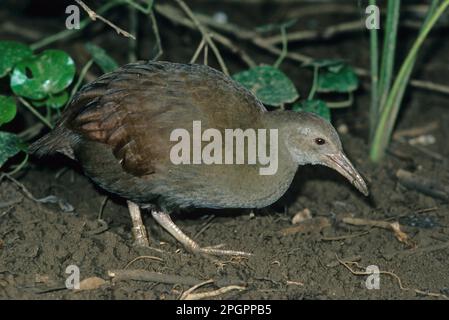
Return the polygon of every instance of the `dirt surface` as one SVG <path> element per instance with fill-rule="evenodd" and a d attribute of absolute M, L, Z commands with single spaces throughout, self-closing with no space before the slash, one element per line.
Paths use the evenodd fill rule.
<path fill-rule="evenodd" d="M 449 296 L 449 203 L 400 186 L 395 176 L 397 169 L 405 169 L 444 185 L 449 183 L 448 107 L 449 96 L 410 89 L 397 130 L 422 127 L 436 120 L 438 128 L 430 133 L 437 139 L 435 144 L 418 148 L 399 142 L 392 143 L 391 151 L 381 165 L 374 165 L 368 160 L 367 127 L 368 94 L 362 89 L 358 92 L 354 108 L 333 112 L 335 126 L 348 125 L 348 133 L 341 135 L 345 151 L 369 182 L 371 196 L 365 199 L 343 178 L 329 169 L 321 167 L 301 167 L 291 188 L 284 198 L 270 208 L 253 212 L 242 210 L 230 211 L 201 210 L 173 217 L 179 227 L 203 245 L 223 244 L 228 248 L 254 253 L 250 258 L 222 258 L 212 259 L 189 254 L 146 214 L 145 223 L 151 234 L 153 249 L 135 248 L 130 232 L 131 224 L 124 200 L 111 197 L 102 210 L 103 223 L 97 219 L 106 195 L 83 176 L 76 164 L 61 157 L 33 162 L 17 179 L 36 199 L 53 195 L 64 201 L 61 205 L 39 203 L 29 197 L 17 184 L 5 178 L 0 181 L 0 299 L 177 299 L 190 285 L 127 280 L 112 282 L 107 271 L 118 269 L 139 269 L 203 281 L 214 278 L 218 286 L 238 284 L 247 287 L 242 291 L 231 291 L 216 298 L 224 299 L 443 299 Z M 358 66 L 368 66 L 366 37 L 343 37 L 326 43 L 311 43 L 301 46 L 302 52 L 318 57 L 343 58 Z M 449 37 L 437 33 L 429 44 L 433 54 L 421 61 L 416 76 L 447 84 Z M 176 29 L 168 22 L 160 19 L 166 54 L 163 59 L 186 62 L 195 49 L 198 38 L 189 31 Z M 77 291 L 65 290 L 66 268 L 71 265 L 79 266 L 81 280 L 97 276 L 107 281 L 98 289 Z M 400 242 L 392 230 L 362 226 L 351 226 L 341 221 L 346 217 L 397 222 L 409 238 L 409 243 Z M 365 285 L 366 275 L 354 274 L 337 259 L 359 263 L 348 265 L 355 271 L 365 271 L 365 266 L 376 265 L 380 270 L 380 290 L 368 290 Z M 303 95 L 307 93 L 310 73 L 287 61 L 282 67 L 295 81 Z M 291 218 L 307 207 L 314 218 L 302 232 L 285 235 L 281 231 L 292 226 Z M 232 19 L 246 23 L 238 6 L 225 8 Z M 332 24 L 332 17 L 317 16 L 305 21 L 310 24 Z M 110 45 L 111 55 L 121 62 L 127 61 Z M 321 229 L 312 222 L 325 219 L 331 224 Z M 229 55 L 231 69 L 235 71 L 242 67 Z M 218 287 L 209 284 L 198 291 L 210 291 Z M 174 51 L 181 41 L 189 50 Z M 281 18 L 287 9 L 280 10 L 272 15 Z M 43 32 L 50 34 L 48 24 L 42 23 Z M 77 42 L 70 45 L 76 59 Z M 272 56 L 261 56 L 260 61 L 272 61 Z M 74 207 L 74 212 L 65 212 L 68 203 Z M 261 16 L 254 20 L 255 25 L 263 24 Z M 146 256 L 128 265 L 134 258 Z M 204 8 L 209 13 L 218 8 Z"/>

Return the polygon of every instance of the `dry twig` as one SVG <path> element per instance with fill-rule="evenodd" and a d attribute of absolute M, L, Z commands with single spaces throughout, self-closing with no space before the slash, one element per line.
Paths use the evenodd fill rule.
<path fill-rule="evenodd" d="M 449 300 L 449 297 L 443 294 L 423 291 L 419 289 L 414 289 L 406 287 L 404 287 L 401 278 L 393 272 L 379 270 L 379 274 L 385 274 L 390 276 L 396 279 L 398 283 L 400 289 L 404 291 L 408 291 L 411 290 L 418 294 L 434 297 L 442 298 L 448 300 Z M 358 268 L 364 270 L 366 269 L 359 265 L 359 263 L 352 261 L 345 261 L 341 260 L 337 255 L 336 257 L 337 261 L 341 264 L 353 274 L 356 275 L 372 275 L 372 273 L 371 272 L 361 271 L 354 270 L 350 265 L 354 265 Z"/>
<path fill-rule="evenodd" d="M 214 53 L 221 68 L 224 74 L 229 75 L 229 72 L 223 59 L 218 49 L 209 34 L 209 32 L 200 22 L 196 17 L 195 15 L 183 0 L 175 0 L 180 7 L 185 13 L 193 22 L 200 32 L 207 43 L 211 48 Z"/>
<path fill-rule="evenodd" d="M 283 51 L 274 45 L 267 42 L 259 33 L 228 23 L 218 23 L 212 18 L 206 15 L 195 13 L 196 18 L 203 24 L 232 35 L 241 40 L 245 40 L 249 41 L 259 48 L 264 50 L 269 53 L 279 56 Z M 449 94 L 449 86 L 435 83 L 428 81 L 415 79 L 411 79 L 409 84 L 413 87 L 441 93 L 445 94 Z M 177 10 L 170 5 L 165 4 L 163 5 L 158 4 L 154 6 L 156 11 L 171 21 L 190 27 L 180 20 Z M 312 62 L 313 58 L 309 56 L 295 52 L 289 52 L 285 55 L 288 59 L 302 63 Z M 370 77 L 370 73 L 368 70 L 361 68 L 355 68 L 356 74 L 362 77 Z M 217 41 L 218 33 L 210 31 L 214 36 Z M 234 46 L 234 50 L 239 51 Z"/>
<path fill-rule="evenodd" d="M 130 280 L 161 283 L 172 284 L 191 285 L 195 285 L 201 282 L 199 279 L 191 277 L 185 277 L 177 275 L 164 274 L 140 269 L 130 270 L 121 269 L 117 270 L 112 270 L 108 271 L 108 276 L 114 279 L 112 281 L 125 281 Z"/>
<path fill-rule="evenodd" d="M 155 9 L 157 13 L 176 24 L 179 24 L 193 30 L 197 29 L 194 24 L 190 20 L 183 17 L 178 9 L 170 5 L 164 5 L 156 4 Z M 209 30 L 209 32 L 215 41 L 219 43 L 223 46 L 228 49 L 233 53 L 240 57 L 242 61 L 246 63 L 250 67 L 257 65 L 250 56 L 243 50 L 237 46 L 228 38 L 216 32 Z"/>
<path fill-rule="evenodd" d="M 304 221 L 301 223 L 297 225 L 280 230 L 280 234 L 283 236 L 292 235 L 292 234 L 308 232 L 318 232 L 322 230 L 323 228 L 328 227 L 331 225 L 329 219 L 322 217 L 316 217 Z"/>
<path fill-rule="evenodd" d="M 154 260 L 155 261 L 161 262 L 165 261 L 161 258 L 154 256 L 139 256 L 133 259 L 125 265 L 124 269 L 126 269 L 135 262 L 139 260 L 146 259 Z"/>
<path fill-rule="evenodd" d="M 435 180 L 422 177 L 415 175 L 407 170 L 400 169 L 396 172 L 396 176 L 399 182 L 406 188 L 418 191 L 426 195 L 436 198 L 441 199 L 446 201 L 449 200 L 449 188 L 441 183 Z"/>
<path fill-rule="evenodd" d="M 214 290 L 213 291 L 197 293 L 192 293 L 198 288 L 207 284 L 210 284 L 214 282 L 214 280 L 208 280 L 195 285 L 187 290 L 181 295 L 180 300 L 197 300 L 215 297 L 226 293 L 233 290 L 237 290 L 241 291 L 246 289 L 246 287 L 234 285 L 231 285 Z"/>
<path fill-rule="evenodd" d="M 339 241 L 354 238 L 359 237 L 365 235 L 369 233 L 369 231 L 364 231 L 366 232 L 354 233 L 353 233 L 346 235 L 331 237 L 322 237 L 321 240 L 326 241 Z"/>
<path fill-rule="evenodd" d="M 439 128 L 439 122 L 437 121 L 433 121 L 423 126 L 405 129 L 396 131 L 393 136 L 393 139 L 398 140 L 402 139 L 403 138 L 414 137 L 426 134 Z"/>
<path fill-rule="evenodd" d="M 83 1 L 79 0 L 74 0 L 88 13 L 90 20 L 95 21 L 98 19 L 105 23 L 114 29 L 117 33 L 129 38 L 136 39 L 133 35 L 122 29 L 107 19 L 98 14 L 86 5 Z"/>
<path fill-rule="evenodd" d="M 408 235 L 401 230 L 399 222 L 393 222 L 373 220 L 364 219 L 358 218 L 346 217 L 342 219 L 343 224 L 344 223 L 359 226 L 368 226 L 381 228 L 393 231 L 396 238 L 401 242 L 411 247 L 416 247 L 416 245 L 413 241 L 409 239 Z"/>

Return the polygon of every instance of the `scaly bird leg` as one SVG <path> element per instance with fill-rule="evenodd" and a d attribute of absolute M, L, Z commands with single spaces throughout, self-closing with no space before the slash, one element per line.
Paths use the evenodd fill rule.
<path fill-rule="evenodd" d="M 226 255 L 245 256 L 249 256 L 252 254 L 246 252 L 229 250 L 225 250 L 209 247 L 202 248 L 193 240 L 180 230 L 180 229 L 172 220 L 168 214 L 164 212 L 160 212 L 152 210 L 152 215 L 155 220 L 167 231 L 182 244 L 184 245 L 187 250 L 196 253 L 202 253 L 214 255 Z"/>
<path fill-rule="evenodd" d="M 132 228 L 132 232 L 135 240 L 135 244 L 138 246 L 149 247 L 149 242 L 148 237 L 145 226 L 143 223 L 139 206 L 133 202 L 129 201 L 127 201 L 128 206 L 130 215 L 132 220 L 133 227 Z"/>

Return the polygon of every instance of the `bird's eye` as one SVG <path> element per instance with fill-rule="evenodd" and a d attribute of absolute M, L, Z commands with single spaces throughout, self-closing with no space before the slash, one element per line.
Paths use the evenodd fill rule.
<path fill-rule="evenodd" d="M 325 144 L 326 141 L 322 138 L 317 138 L 316 137 L 315 142 L 317 145 L 321 145 Z"/>

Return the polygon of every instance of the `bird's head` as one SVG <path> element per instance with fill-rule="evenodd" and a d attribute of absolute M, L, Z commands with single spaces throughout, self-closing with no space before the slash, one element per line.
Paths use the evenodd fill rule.
<path fill-rule="evenodd" d="M 364 180 L 344 153 L 338 134 L 333 126 L 326 120 L 314 114 L 305 112 L 303 113 L 297 113 L 294 126 L 291 120 L 287 134 L 286 141 L 287 147 L 294 160 L 300 165 L 311 164 L 320 164 L 331 168 L 337 171 L 345 177 L 361 192 L 366 196 L 369 194 L 367 186 Z"/>

